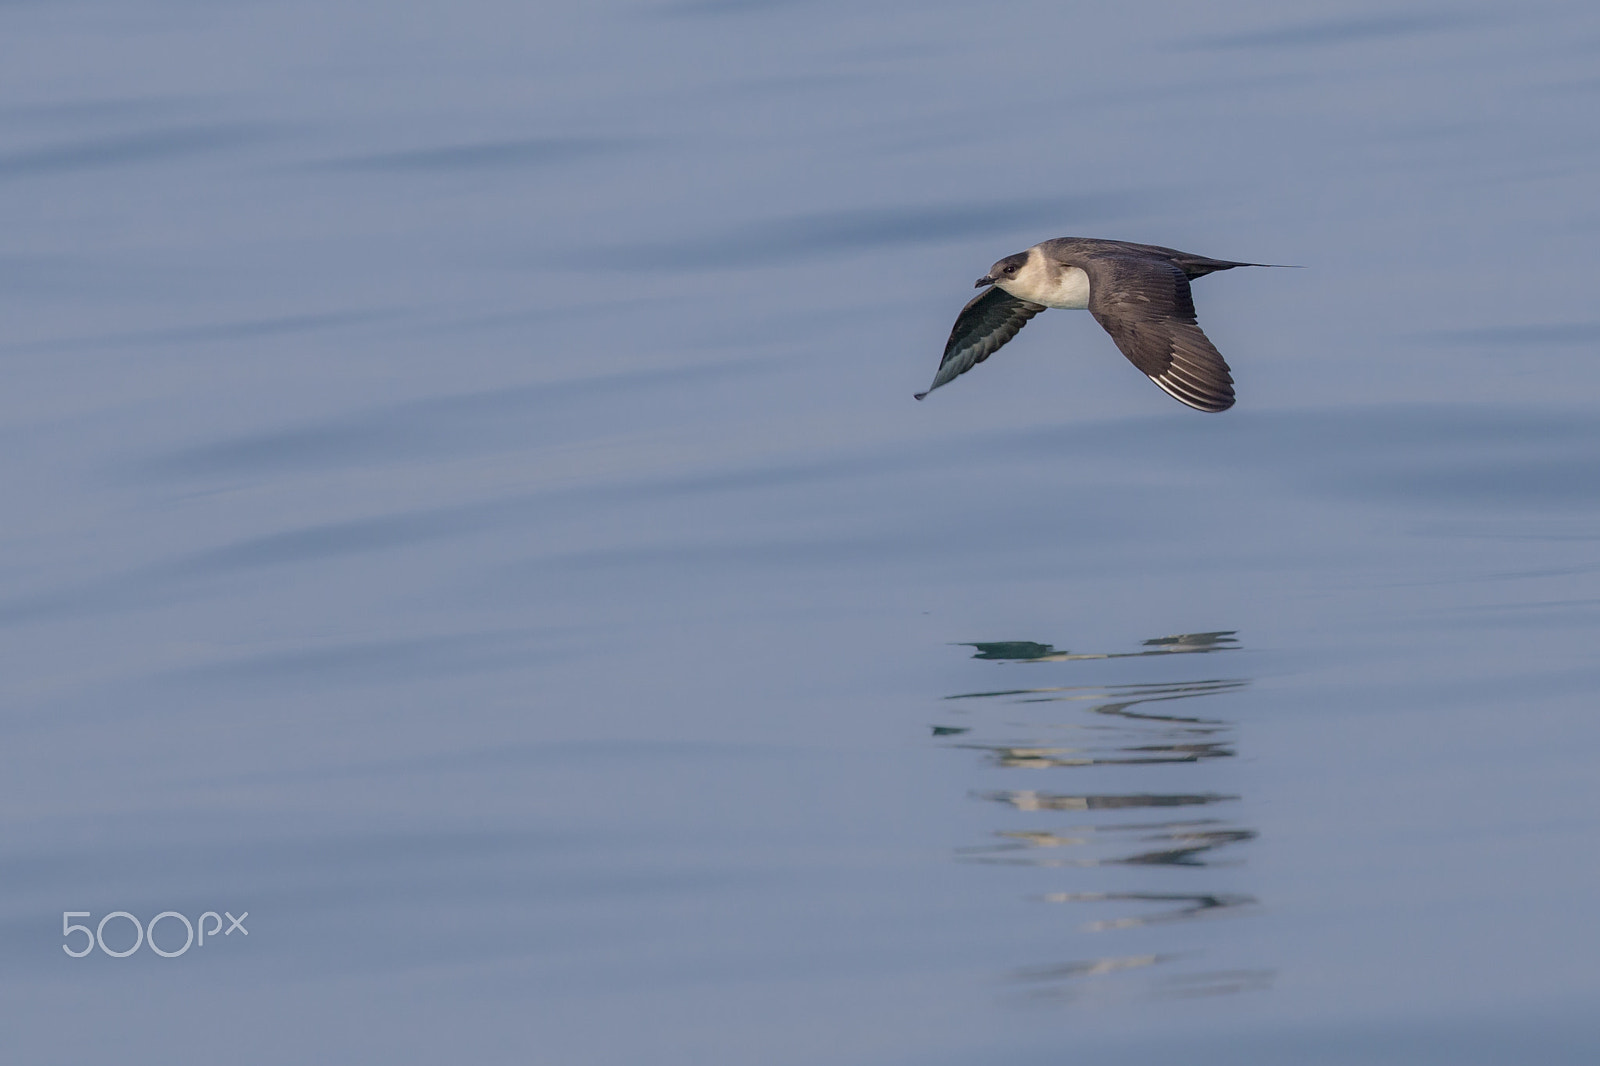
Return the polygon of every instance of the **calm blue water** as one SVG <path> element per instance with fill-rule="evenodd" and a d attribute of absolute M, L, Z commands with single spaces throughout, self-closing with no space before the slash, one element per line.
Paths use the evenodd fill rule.
<path fill-rule="evenodd" d="M 6 518 L 0 555 L 0 934 L 7 1062 L 704 1063 L 1593 1063 L 1600 821 L 1600 319 L 1595 315 L 1600 17 L 1590 3 L 1112 5 L 792 2 L 108 4 L 0 3 L 0 402 Z M 1196 282 L 1201 321 L 1236 370 L 1239 407 L 1215 418 L 1182 409 L 1127 366 L 1088 314 L 1045 314 L 985 366 L 917 405 L 970 283 L 996 258 L 1053 235 L 1108 236 L 1308 269 L 1236 271 Z M 150 918 L 165 952 L 204 911 L 249 917 L 178 956 L 67 957 L 62 924 Z M 108 952 L 135 943 L 131 920 L 102 927 Z"/>

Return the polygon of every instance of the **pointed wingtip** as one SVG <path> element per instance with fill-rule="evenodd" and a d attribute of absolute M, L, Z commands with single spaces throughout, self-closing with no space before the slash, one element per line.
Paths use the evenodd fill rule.
<path fill-rule="evenodd" d="M 914 394 L 914 400 L 921 401 L 930 393 L 927 391 L 923 392 Z"/>

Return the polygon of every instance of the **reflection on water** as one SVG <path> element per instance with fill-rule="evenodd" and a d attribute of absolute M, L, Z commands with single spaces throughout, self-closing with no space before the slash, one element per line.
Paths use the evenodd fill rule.
<path fill-rule="evenodd" d="M 1271 970 L 1190 971 L 1129 985 L 1133 972 L 1204 957 L 1205 950 L 1178 944 L 1162 927 L 1188 926 L 1198 920 L 1248 913 L 1259 902 L 1253 894 L 1182 882 L 1200 871 L 1243 866 L 1239 847 L 1257 838 L 1258 831 L 1221 816 L 1155 818 L 1137 813 L 1176 808 L 1227 806 L 1240 800 L 1238 793 L 1158 787 L 1177 770 L 1154 767 L 1191 767 L 1237 755 L 1234 724 L 1222 716 L 1173 713 L 1172 702 L 1226 696 L 1248 687 L 1249 679 L 1212 677 L 1177 681 L 1136 679 L 1096 685 L 1066 684 L 963 693 L 949 696 L 952 713 L 971 719 L 967 725 L 936 724 L 931 731 L 951 748 L 981 753 L 984 766 L 1005 771 L 1057 771 L 1073 769 L 1143 788 L 1065 792 L 1029 788 L 973 790 L 974 799 L 1002 805 L 1019 821 L 1066 812 L 1093 812 L 1096 817 L 1055 824 L 1007 824 L 994 830 L 992 842 L 956 849 L 957 861 L 1004 867 L 1084 871 L 1066 885 L 1030 898 L 1049 904 L 1073 904 L 1081 932 L 1093 934 L 1157 929 L 1159 950 L 1019 968 L 1012 975 L 1043 999 L 1071 999 L 1115 976 L 1123 993 L 1154 996 L 1196 996 L 1235 993 L 1270 986 Z M 1073 653 L 1033 641 L 972 642 L 973 658 L 1003 664 L 1063 663 L 1209 653 L 1239 648 L 1233 630 L 1155 638 L 1128 652 Z M 1148 886 L 1095 885 L 1090 870 L 1147 870 Z M 1146 663 L 1128 663 L 1126 669 L 1140 670 Z"/>
<path fill-rule="evenodd" d="M 1251 830 L 1223 826 L 1217 818 L 1196 821 L 1105 826 L 1076 826 L 1057 831 L 1002 831 L 996 834 L 1010 842 L 980 848 L 964 849 L 962 853 L 968 860 L 1041 866 L 1160 865 L 1216 865 L 1206 856 L 1214 849 L 1252 839 L 1258 834 Z M 1118 833 L 1136 834 L 1137 841 L 1165 845 L 1114 857 L 1065 858 L 1007 854 L 1035 849 L 1082 846 L 1094 843 L 1097 834 L 1108 836 Z"/>
<path fill-rule="evenodd" d="M 1244 687 L 1248 682 L 1236 679 L 1217 679 L 1171 684 L 1127 684 L 1089 687 L 1069 686 L 1035 689 L 1014 689 L 947 697 L 958 700 L 1014 697 L 1013 703 L 1089 702 L 1086 713 L 1122 719 L 1127 723 L 1027 722 L 1031 729 L 1081 732 L 1087 738 L 1083 746 L 1046 746 L 1035 743 L 975 743 L 966 745 L 986 751 L 1003 766 L 1032 767 L 1189 762 L 1234 756 L 1232 744 L 1224 738 L 1229 724 L 1213 719 L 1134 711 L 1139 705 L 1224 693 Z M 1079 659 L 1102 659 L 1114 656 L 1074 656 Z"/>
<path fill-rule="evenodd" d="M 1085 978 L 1103 978 L 1183 959 L 1183 955 L 1146 954 L 1097 959 L 1046 967 L 1021 969 L 1012 973 L 1013 980 L 1035 986 L 1029 990 L 1036 999 L 1070 1000 L 1077 997 L 1077 982 Z M 1266 969 L 1233 969 L 1170 974 L 1151 985 L 1144 993 L 1157 998 L 1184 998 L 1231 994 L 1270 987 L 1276 972 Z"/>
<path fill-rule="evenodd" d="M 1196 794 L 1068 795 L 1037 792 L 1033 790 L 988 792 L 982 797 L 1010 804 L 1019 810 L 1077 810 L 1201 805 L 1236 800 L 1238 796 L 1213 793 Z"/>
<path fill-rule="evenodd" d="M 1236 631 L 1219 631 L 1207 633 L 1177 635 L 1146 640 L 1142 645 L 1149 650 L 1120 653 L 1074 653 L 1031 641 L 970 642 L 959 645 L 976 649 L 973 658 L 980 659 L 1023 662 L 1051 662 L 1127 658 L 1180 653 L 1198 653 L 1237 649 Z"/>
<path fill-rule="evenodd" d="M 1218 915 L 1227 910 L 1257 903 L 1253 896 L 1238 894 L 1189 894 L 1122 892 L 1047 893 L 1042 899 L 1050 903 L 1125 901 L 1148 902 L 1166 905 L 1162 909 L 1143 915 L 1091 921 L 1083 927 L 1092 931 L 1130 928 Z"/>

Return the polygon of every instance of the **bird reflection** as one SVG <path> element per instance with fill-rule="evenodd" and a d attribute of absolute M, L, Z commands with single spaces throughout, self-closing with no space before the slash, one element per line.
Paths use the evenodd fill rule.
<path fill-rule="evenodd" d="M 975 743 L 962 745 L 985 751 L 1002 766 L 1034 768 L 1115 764 L 1128 765 L 1185 762 L 1231 757 L 1236 753 L 1228 741 L 1202 741 L 1194 738 L 1219 735 L 1230 730 L 1228 723 L 1217 719 L 1133 711 L 1143 704 L 1222 694 L 1242 688 L 1249 683 L 1236 678 L 1168 684 L 1137 684 L 1090 687 L 1060 686 L 1044 689 L 1017 689 L 955 695 L 948 700 L 998 699 L 1012 697 L 1011 703 L 1092 702 L 1087 713 L 1124 720 L 1121 727 L 1073 722 L 1029 722 L 1034 729 L 1099 731 L 1101 743 L 1082 747 L 1051 746 L 1032 743 Z M 955 727 L 934 727 L 937 735 L 949 735 Z M 1158 741 L 1131 745 L 1130 740 Z"/>
<path fill-rule="evenodd" d="M 1111 809 L 1202 805 L 1238 800 L 1240 796 L 1215 793 L 1183 794 L 1164 794 L 1144 793 L 1124 795 L 1065 795 L 1026 790 L 974 793 L 975 797 L 1006 803 L 1017 809 L 1026 811 Z"/>
<path fill-rule="evenodd" d="M 998 831 L 995 835 L 1004 839 L 1004 843 L 962 850 L 959 854 L 967 861 L 1030 866 L 1074 866 L 1149 865 L 1189 866 L 1218 865 L 1209 854 L 1218 848 L 1255 839 L 1255 830 L 1226 826 L 1218 818 L 1187 821 L 1103 826 L 1076 826 L 1061 830 Z M 1121 834 L 1136 835 L 1137 843 L 1164 845 L 1105 857 L 1059 857 L 1053 854 L 1031 854 L 1039 849 L 1055 849 L 1108 843 L 1121 846 Z"/>
<path fill-rule="evenodd" d="M 1012 981 L 1039 986 L 1030 989 L 1031 998 L 1041 1000 L 1069 1001 L 1086 997 L 1089 988 L 1082 979 L 1112 979 L 1153 966 L 1180 961 L 1189 957 L 1181 954 L 1149 954 L 1088 959 L 1051 966 L 1019 969 L 1011 974 Z M 1190 998 L 1231 994 L 1269 988 L 1276 974 L 1272 969 L 1234 969 L 1191 972 L 1168 975 L 1144 990 L 1144 994 L 1160 998 Z"/>
<path fill-rule="evenodd" d="M 1000 805 L 1020 819 L 1074 811 L 1083 816 L 1069 824 L 1008 826 L 995 829 L 990 842 L 956 850 L 957 861 L 985 865 L 1083 871 L 1074 878 L 1094 877 L 1092 869 L 1142 869 L 1161 879 L 1147 890 L 1103 890 L 1093 884 L 1068 884 L 1034 899 L 1111 913 L 1079 926 L 1091 933 L 1186 926 L 1199 920 L 1250 912 L 1258 901 L 1248 893 L 1184 887 L 1175 879 L 1199 876 L 1185 871 L 1237 868 L 1258 831 L 1221 816 L 1201 817 L 1175 808 L 1223 807 L 1241 801 L 1235 792 L 1149 788 L 1067 791 L 1020 788 L 972 792 L 973 798 Z M 976 752 L 994 770 L 1092 773 L 1095 783 L 1157 785 L 1174 771 L 1155 768 L 1178 765 L 1194 767 L 1237 757 L 1236 728 L 1229 719 L 1171 706 L 1178 701 L 1225 698 L 1250 686 L 1245 678 L 1141 679 L 1136 676 L 1110 684 L 1057 684 L 967 692 L 946 697 L 950 716 L 965 721 L 930 727 L 946 748 Z M 974 659 L 1000 664 L 1067 664 L 1095 660 L 1138 660 L 1239 650 L 1235 630 L 1156 637 L 1127 652 L 1077 653 L 1034 641 L 970 642 Z M 1116 955 L 1017 970 L 1012 976 L 1043 998 L 1077 998 L 1088 979 L 1126 981 L 1132 973 L 1197 957 L 1194 951 L 1156 951 L 1144 954 Z M 1190 971 L 1147 982 L 1139 994 L 1182 996 L 1229 994 L 1268 986 L 1272 970 Z M 1145 672 L 1145 664 L 1129 662 L 1126 669 Z M 1194 770 L 1186 770 L 1183 783 L 1194 784 Z"/>
<path fill-rule="evenodd" d="M 1124 917 L 1090 922 L 1084 928 L 1093 931 L 1124 929 L 1215 916 L 1227 910 L 1256 904 L 1255 897 L 1242 894 L 1200 894 L 1113 892 L 1049 893 L 1041 898 L 1048 903 L 1097 903 L 1115 901 L 1147 902 L 1178 905 L 1144 915 Z"/>
<path fill-rule="evenodd" d="M 1102 701 L 1090 710 L 1096 713 L 1129 717 L 1143 717 L 1176 722 L 1210 722 L 1214 720 L 1163 715 L 1134 715 L 1126 709 L 1145 703 L 1224 693 L 1246 687 L 1249 681 L 1239 679 L 1216 679 L 1164 684 L 1134 684 L 1099 686 L 1058 686 L 1046 688 L 1011 689 L 951 695 L 946 700 L 989 699 L 1003 697 L 1019 697 L 1017 703 L 1076 702 Z"/>
<path fill-rule="evenodd" d="M 1042 644 L 1029 641 L 965 642 L 960 645 L 977 649 L 972 658 L 993 660 L 1027 662 L 1053 662 L 1129 658 L 1188 653 L 1203 653 L 1236 649 L 1238 645 L 1235 635 L 1237 631 L 1220 631 L 1205 633 L 1176 635 L 1145 640 L 1142 645 L 1149 650 L 1118 653 L 1072 653 L 1049 644 Z"/>
<path fill-rule="evenodd" d="M 1020 968 L 1012 973 L 1013 980 L 1030 981 L 1056 980 L 1066 978 L 1097 976 L 1155 965 L 1183 957 L 1179 955 L 1149 954 L 1086 960 L 1044 967 Z"/>
<path fill-rule="evenodd" d="M 985 750 L 998 765 L 1015 768 L 1038 768 L 1099 765 L 1146 765 L 1150 764 L 1196 762 L 1205 759 L 1231 757 L 1236 753 L 1224 744 L 1179 743 L 1111 749 L 1109 753 L 1101 754 L 1091 749 L 973 744 L 961 746 Z"/>

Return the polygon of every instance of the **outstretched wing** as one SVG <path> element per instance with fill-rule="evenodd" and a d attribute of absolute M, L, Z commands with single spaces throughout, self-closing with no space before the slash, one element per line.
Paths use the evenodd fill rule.
<path fill-rule="evenodd" d="M 956 320 L 935 377 L 928 390 L 914 396 L 918 400 L 980 363 L 1014 337 L 1031 317 L 1044 310 L 1044 306 L 1014 297 L 993 285 L 967 304 Z"/>
<path fill-rule="evenodd" d="M 1198 326 L 1186 271 L 1169 262 L 1138 256 L 1103 255 L 1087 257 L 1080 263 L 1090 278 L 1089 310 L 1131 362 L 1170 395 L 1189 406 L 1207 412 L 1221 412 L 1234 404 L 1233 380 L 1227 363 Z"/>

